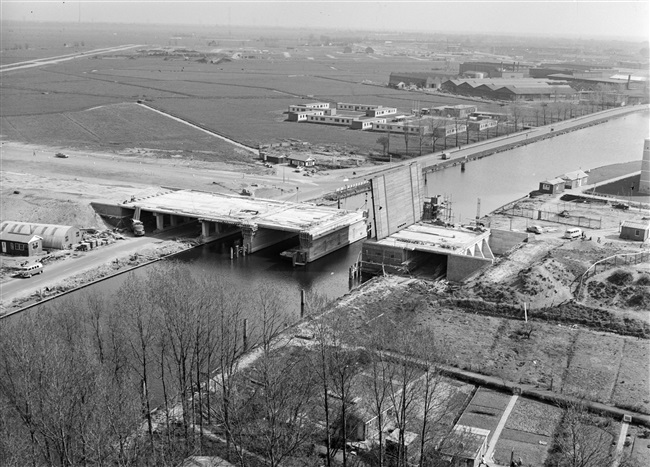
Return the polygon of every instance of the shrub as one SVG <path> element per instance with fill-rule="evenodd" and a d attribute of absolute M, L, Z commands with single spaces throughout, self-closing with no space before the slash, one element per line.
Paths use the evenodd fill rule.
<path fill-rule="evenodd" d="M 619 286 L 623 286 L 629 284 L 633 281 L 633 275 L 629 272 L 622 270 L 617 270 L 610 275 L 607 279 L 609 282 Z"/>
<path fill-rule="evenodd" d="M 636 285 L 643 286 L 650 286 L 650 275 L 644 274 L 637 279 L 636 284 Z"/>

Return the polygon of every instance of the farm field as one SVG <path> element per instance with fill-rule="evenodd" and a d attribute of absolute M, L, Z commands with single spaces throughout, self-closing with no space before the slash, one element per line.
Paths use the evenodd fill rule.
<path fill-rule="evenodd" d="M 591 333 L 581 332 L 574 341 L 572 347 L 568 350 L 570 361 L 565 375 L 561 392 L 571 394 L 605 402 L 612 402 L 611 398 L 616 382 L 616 376 L 622 360 L 625 342 L 614 335 L 602 334 L 595 339 Z M 589 384 L 585 385 L 588 380 Z"/>
<path fill-rule="evenodd" d="M 166 157 L 177 153 L 202 160 L 222 161 L 252 163 L 254 158 L 252 154 L 234 146 L 228 142 L 210 135 L 134 103 L 126 103 L 98 107 L 85 111 L 46 115 L 14 117 L 10 119 L 3 118 L 2 134 L 9 140 L 22 139 L 28 142 L 81 149 L 102 146 L 118 151 L 130 148 L 136 148 Z"/>
<path fill-rule="evenodd" d="M 335 150 L 380 153 L 382 148 L 376 141 L 382 134 L 328 126 L 287 123 L 285 113 L 289 104 L 311 101 L 373 103 L 395 107 L 402 113 L 410 113 L 412 108 L 464 103 L 478 103 L 474 100 L 443 94 L 416 93 L 384 87 L 391 72 L 420 72 L 432 69 L 432 62 L 416 56 L 391 55 L 392 50 L 379 46 L 376 54 L 346 53 L 338 46 L 312 47 L 298 44 L 296 37 L 288 36 L 270 45 L 255 40 L 247 41 L 223 37 L 223 31 L 200 27 L 172 37 L 164 27 L 146 27 L 139 31 L 130 31 L 127 26 L 100 25 L 96 30 L 72 26 L 46 25 L 38 29 L 12 23 L 11 28 L 3 30 L 4 43 L 12 45 L 3 50 L 3 63 L 63 55 L 122 44 L 144 44 L 141 48 L 105 55 L 91 56 L 37 68 L 3 72 L 0 132 L 7 140 L 50 144 L 49 134 L 69 135 L 78 146 L 102 149 L 114 142 L 114 137 L 107 143 L 98 136 L 65 128 L 61 132 L 56 123 L 75 117 L 68 114 L 88 110 L 104 105 L 125 103 L 143 100 L 155 107 L 201 124 L 231 139 L 250 146 L 293 139 L 320 145 L 336 145 Z M 268 49 L 264 55 L 254 59 L 242 59 L 213 64 L 194 56 L 146 56 L 146 50 L 166 46 L 183 47 L 203 53 L 230 53 L 256 46 Z M 405 152 L 406 145 L 403 137 L 394 135 L 391 142 L 392 152 Z M 498 112 L 508 111 L 497 103 L 477 101 L 482 110 Z M 181 150 L 185 147 L 171 138 L 164 144 L 166 150 Z M 418 143 L 413 137 L 408 145 L 410 154 L 418 154 Z M 457 144 L 456 137 L 438 143 L 437 149 Z M 202 141 L 196 141 L 196 150 L 211 151 Z M 424 140 L 423 152 L 432 151 L 430 141 Z M 466 145 L 466 138 L 462 134 L 457 143 Z M 113 120 L 110 125 L 117 129 L 120 122 Z M 16 36 L 24 40 L 14 44 Z M 450 71 L 458 64 L 449 63 Z M 30 115 L 36 120 L 25 120 Z"/>

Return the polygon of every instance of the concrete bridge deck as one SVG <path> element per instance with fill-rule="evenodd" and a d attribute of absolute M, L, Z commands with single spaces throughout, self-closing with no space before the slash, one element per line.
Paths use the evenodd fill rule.
<path fill-rule="evenodd" d="M 307 263 L 367 236 L 366 221 L 368 212 L 343 210 L 306 203 L 299 203 L 189 190 L 178 190 L 140 199 L 134 199 L 119 206 L 123 209 L 132 209 L 134 218 L 143 219 L 152 214 L 155 218 L 157 231 L 192 221 L 200 221 L 202 228 L 202 239 L 206 241 L 242 232 L 244 251 L 251 253 L 293 237 L 299 237 L 300 245 L 292 254 L 294 263 Z"/>

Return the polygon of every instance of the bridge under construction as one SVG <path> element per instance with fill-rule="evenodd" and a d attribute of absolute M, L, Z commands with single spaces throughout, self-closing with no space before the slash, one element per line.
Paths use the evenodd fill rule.
<path fill-rule="evenodd" d="M 342 210 L 312 204 L 253 198 L 245 196 L 186 190 L 172 190 L 144 198 L 134 199 L 115 205 L 93 203 L 94 208 L 102 215 L 117 218 L 131 217 L 143 221 L 146 226 L 155 225 L 154 233 L 193 222 L 201 223 L 201 241 L 206 242 L 241 233 L 243 250 L 247 253 L 252 253 L 291 238 L 298 238 L 299 245 L 282 254 L 291 258 L 294 264 L 306 264 L 343 247 L 367 237 L 367 212 Z"/>

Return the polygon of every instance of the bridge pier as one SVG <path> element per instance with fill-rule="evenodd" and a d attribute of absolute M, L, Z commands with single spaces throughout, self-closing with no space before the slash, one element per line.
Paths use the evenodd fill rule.
<path fill-rule="evenodd" d="M 207 241 L 214 240 L 234 234 L 241 230 L 235 225 L 224 223 L 215 222 L 210 220 L 203 219 L 199 219 L 201 226 L 201 239 L 203 242 Z"/>
<path fill-rule="evenodd" d="M 297 233 L 293 231 L 286 231 L 261 228 L 256 225 L 246 225 L 242 227 L 243 245 L 246 252 L 252 253 L 281 242 L 287 239 L 297 236 Z"/>
<path fill-rule="evenodd" d="M 291 258 L 294 265 L 302 265 L 316 260 L 324 256 L 337 250 L 367 237 L 367 226 L 365 216 L 357 221 L 348 225 L 340 226 L 322 232 L 304 231 L 299 234 L 300 246 L 282 253 L 282 255 Z"/>
<path fill-rule="evenodd" d="M 164 228 L 164 214 L 162 213 L 154 212 L 154 214 L 156 221 L 156 231 L 162 231 Z"/>

